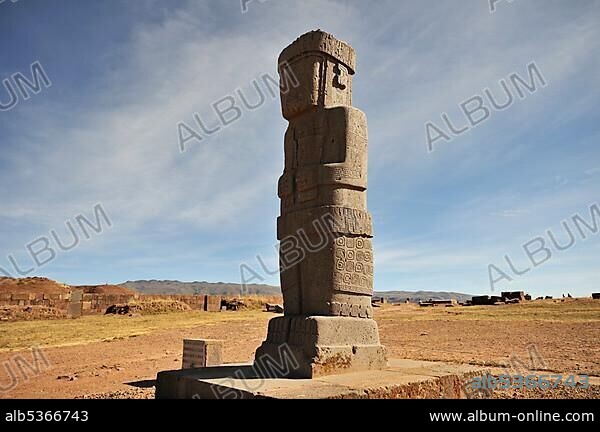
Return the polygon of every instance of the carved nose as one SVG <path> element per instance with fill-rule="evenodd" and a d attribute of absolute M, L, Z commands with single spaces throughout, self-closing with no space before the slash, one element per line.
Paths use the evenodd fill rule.
<path fill-rule="evenodd" d="M 333 85 L 335 85 L 333 86 L 342 90 L 345 90 L 347 86 L 342 82 L 342 75 L 343 73 L 341 69 L 337 63 L 334 67 L 334 71 L 335 75 Z"/>

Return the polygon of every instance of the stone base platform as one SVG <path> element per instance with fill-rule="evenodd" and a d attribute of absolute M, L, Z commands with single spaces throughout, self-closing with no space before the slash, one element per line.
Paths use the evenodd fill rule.
<path fill-rule="evenodd" d="M 437 399 L 443 398 L 452 399 L 467 398 L 464 389 L 465 383 L 473 377 L 487 375 L 488 369 L 467 365 L 409 360 L 390 360 L 388 367 L 384 370 L 355 372 L 341 375 L 326 376 L 313 379 L 288 379 L 264 378 L 264 374 L 250 365 L 233 365 L 191 370 L 165 371 L 157 375 L 156 399 L 350 399 L 414 399 L 418 398 Z"/>
<path fill-rule="evenodd" d="M 267 339 L 256 351 L 254 365 L 260 370 L 264 370 L 263 376 L 299 379 L 312 379 L 322 376 L 372 370 L 384 370 L 388 365 L 385 347 L 380 344 L 377 324 L 374 320 L 348 317 L 323 317 L 283 316 L 270 319 Z"/>

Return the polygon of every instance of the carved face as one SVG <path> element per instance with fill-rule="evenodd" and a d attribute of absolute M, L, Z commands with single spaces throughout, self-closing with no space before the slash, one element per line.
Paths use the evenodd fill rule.
<path fill-rule="evenodd" d="M 281 100 L 283 116 L 290 120 L 308 111 L 321 107 L 330 107 L 342 105 L 350 106 L 352 102 L 351 98 L 352 90 L 352 76 L 346 66 L 333 58 L 321 53 L 311 53 L 296 59 L 292 62 L 280 65 Z"/>

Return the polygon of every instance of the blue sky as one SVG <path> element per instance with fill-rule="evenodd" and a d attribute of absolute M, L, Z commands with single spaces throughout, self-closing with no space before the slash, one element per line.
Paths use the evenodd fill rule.
<path fill-rule="evenodd" d="M 596 1 L 500 0 L 491 14 L 488 0 L 449 1 L 397 1 L 271 0 L 250 2 L 242 15 L 239 0 L 134 1 L 21 0 L 0 2 L 0 82 L 18 72 L 31 78 L 30 65 L 39 60 L 52 85 L 0 114 L 0 266 L 14 275 L 8 256 L 12 255 L 23 269 L 33 264 L 25 245 L 54 229 L 66 244 L 70 239 L 65 223 L 81 213 L 92 219 L 94 205 L 100 202 L 114 225 L 31 273 L 73 284 L 117 283 L 132 279 L 166 279 L 240 282 L 240 263 L 245 263 L 263 273 L 254 256 L 260 254 L 272 270 L 276 264 L 277 180 L 283 170 L 283 135 L 287 125 L 280 113 L 279 100 L 268 97 L 262 108 L 246 110 L 238 121 L 200 142 L 189 142 L 185 153 L 179 151 L 177 124 L 183 120 L 191 126 L 196 112 L 209 124 L 217 124 L 211 104 L 239 89 L 256 101 L 251 81 L 266 73 L 275 74 L 278 53 L 299 35 L 319 27 L 352 44 L 359 55 L 353 104 L 367 113 L 369 121 L 369 207 L 375 222 L 376 290 L 443 290 L 490 294 L 488 265 L 492 263 L 510 274 L 503 257 L 508 254 L 520 269 L 529 264 L 521 245 L 552 230 L 562 244 L 569 238 L 560 223 L 577 213 L 591 223 L 590 206 L 600 202 L 600 121 L 600 4 Z M 496 290 L 525 290 L 535 295 L 586 295 L 600 290 L 600 232 L 582 240 L 577 234 L 574 246 L 562 252 L 551 248 L 553 258 L 524 275 L 496 283 Z M 488 88 L 501 96 L 499 81 L 515 72 L 526 79 L 529 63 L 535 62 L 548 84 L 450 142 L 438 141 L 432 154 L 427 151 L 425 124 L 430 121 L 441 126 L 445 111 L 460 126 L 466 123 L 458 104 Z M 0 103 L 6 104 L 11 96 L 0 84 Z M 265 275 L 264 283 L 278 284 L 278 277 Z"/>

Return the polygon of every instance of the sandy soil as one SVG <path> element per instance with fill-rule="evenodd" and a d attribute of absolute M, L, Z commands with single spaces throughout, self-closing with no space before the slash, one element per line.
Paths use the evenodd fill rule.
<path fill-rule="evenodd" d="M 9 392 L 0 394 L 0 398 L 71 398 L 88 394 L 118 391 L 131 391 L 132 387 L 146 385 L 145 381 L 153 381 L 157 372 L 162 370 L 177 369 L 181 367 L 182 338 L 207 338 L 228 340 L 224 352 L 224 362 L 237 362 L 250 360 L 254 351 L 266 334 L 266 317 L 259 323 L 250 320 L 234 321 L 225 325 L 205 326 L 197 328 L 162 331 L 150 334 L 82 345 L 43 349 L 52 367 L 46 368 L 40 360 L 41 373 L 27 381 L 20 380 L 17 386 Z M 19 354 L 33 364 L 31 351 L 0 352 L 0 387 L 7 387 L 12 381 L 6 362 L 12 365 L 12 370 L 16 372 L 14 357 Z"/>
<path fill-rule="evenodd" d="M 598 340 L 600 327 L 598 323 L 527 322 L 511 321 L 453 321 L 449 319 L 437 321 L 416 321 L 398 322 L 379 319 L 382 343 L 387 346 L 393 357 L 478 364 L 488 366 L 510 366 L 512 355 L 526 364 L 530 364 L 530 354 L 534 354 L 535 369 L 553 371 L 582 373 L 592 375 L 600 375 L 600 346 Z M 534 348 L 529 348 L 533 343 L 544 362 L 536 360 Z"/>
<path fill-rule="evenodd" d="M 529 344 L 534 344 L 544 362 L 535 366 L 554 371 L 600 375 L 600 350 L 597 337 L 600 332 L 600 320 L 556 322 L 551 320 L 513 319 L 504 321 L 495 319 L 460 319 L 451 311 L 426 312 L 425 316 L 419 311 L 408 310 L 403 307 L 389 307 L 377 312 L 382 341 L 388 348 L 392 357 L 470 363 L 497 367 L 508 365 L 511 357 L 516 355 L 523 363 L 529 364 Z M 251 359 L 254 351 L 266 335 L 266 322 L 274 314 L 250 315 L 246 319 L 241 315 L 230 322 L 205 323 L 201 326 L 183 329 L 161 330 L 149 334 L 81 345 L 43 349 L 52 367 L 46 368 L 42 363 L 40 373 L 26 381 L 20 380 L 15 388 L 7 392 L 0 392 L 0 398 L 133 397 L 137 398 L 152 397 L 154 379 L 158 371 L 181 368 L 182 338 L 225 339 L 224 362 L 245 362 Z M 0 388 L 8 386 L 11 382 L 10 369 L 15 370 L 15 356 L 20 355 L 31 362 L 31 351 L 0 352 Z M 408 319 L 407 315 L 420 314 L 416 319 Z"/>

